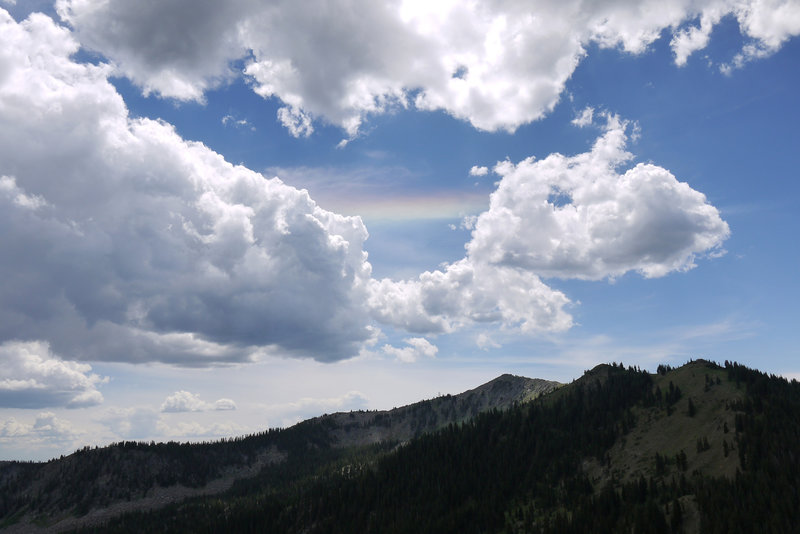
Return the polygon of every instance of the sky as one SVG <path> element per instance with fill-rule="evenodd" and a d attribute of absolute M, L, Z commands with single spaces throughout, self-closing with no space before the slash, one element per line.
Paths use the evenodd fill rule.
<path fill-rule="evenodd" d="M 421 1 L 107 0 L 0 0 L 0 460 L 44 460 L 90 446 L 127 440 L 202 441 L 248 434 L 336 411 L 389 408 L 478 386 L 503 373 L 568 382 L 601 362 L 619 362 L 652 370 L 660 363 L 679 365 L 691 359 L 732 360 L 789 378 L 800 377 L 798 311 L 800 120 L 800 2 L 775 0 Z"/>

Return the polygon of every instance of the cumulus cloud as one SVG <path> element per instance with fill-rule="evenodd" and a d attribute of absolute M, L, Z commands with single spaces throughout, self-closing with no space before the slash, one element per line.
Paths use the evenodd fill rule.
<path fill-rule="evenodd" d="M 308 136 L 313 130 L 313 120 L 321 118 L 342 127 L 353 137 L 367 116 L 411 105 L 427 110 L 442 110 L 483 130 L 513 130 L 544 115 L 557 104 L 565 84 L 592 44 L 640 54 L 665 33 L 670 36 L 676 64 L 684 65 L 692 53 L 707 46 L 712 30 L 724 16 L 734 17 L 748 43 L 727 65 L 729 69 L 777 50 L 787 39 L 800 34 L 800 6 L 792 0 L 642 0 L 630 2 L 564 0 L 487 2 L 426 2 L 411 0 L 385 2 L 315 1 L 310 2 L 241 0 L 217 3 L 212 0 L 133 3 L 122 0 L 57 0 L 57 12 L 74 28 L 82 44 L 111 58 L 119 71 L 149 92 L 186 100 L 200 100 L 204 91 L 235 75 L 248 77 L 259 95 L 282 101 L 278 119 L 296 136 Z"/>
<path fill-rule="evenodd" d="M 463 223 L 473 233 L 464 258 L 409 280 L 374 280 L 363 246 L 368 234 L 360 218 L 343 216 L 321 209 L 305 192 L 230 163 L 200 143 L 185 141 L 165 122 L 130 118 L 119 94 L 108 81 L 115 66 L 75 63 L 78 41 L 46 16 L 36 14 L 19 24 L 0 9 L 0 250 L 0 343 L 18 339 L 41 339 L 67 359 L 104 361 L 156 361 L 197 366 L 256 360 L 268 354 L 333 361 L 353 356 L 375 335 L 374 320 L 419 334 L 451 331 L 485 322 L 528 333 L 566 331 L 572 324 L 567 296 L 542 282 L 547 277 L 602 279 L 637 271 L 648 277 L 691 268 L 700 255 L 719 252 L 729 229 L 705 197 L 658 166 L 641 164 L 620 171 L 633 157 L 625 150 L 628 124 L 606 114 L 608 128 L 589 152 L 568 157 L 555 153 L 540 161 L 500 162 L 493 170 L 501 179 L 486 212 Z M 60 1 L 59 10 L 81 31 L 89 31 L 79 17 L 99 17 L 116 4 Z M 611 17 L 592 31 L 606 43 L 636 51 L 650 34 L 618 34 L 610 29 L 623 23 Z M 434 35 L 415 11 L 402 20 L 386 15 L 387 5 L 370 3 L 363 17 L 385 15 L 383 23 L 404 28 L 408 23 L 429 36 Z M 345 10 L 326 31 L 309 39 L 330 39 L 332 47 L 355 14 Z M 331 109 L 318 113 L 356 129 L 365 104 L 354 115 Z M 296 98 L 289 100 L 303 134 L 306 97 L 301 83 Z M 470 63 L 454 62 L 455 80 L 467 80 L 483 71 Z M 493 46 L 502 60 L 506 24 L 517 28 L 516 18 L 498 25 Z M 377 108 L 390 103 L 369 84 L 359 85 Z M 205 403 L 184 391 L 168 407 Z M 301 70 L 292 62 L 269 66 L 289 78 Z M 302 22 L 306 8 L 287 8 L 287 20 Z M 89 388 L 71 402 L 90 403 L 99 399 Z M 274 50 L 291 49 L 280 34 Z M 485 127 L 512 124 L 487 117 Z M 432 89 L 416 94 L 432 103 Z M 397 350 L 432 350 L 414 344 Z M 252 63 L 265 68 L 257 49 Z M 490 113 L 494 105 L 487 100 L 481 109 Z"/>
<path fill-rule="evenodd" d="M 484 166 L 472 166 L 469 172 L 470 176 L 483 176 L 487 175 L 489 171 L 488 167 Z"/>
<path fill-rule="evenodd" d="M 226 398 L 220 399 L 212 403 L 208 403 L 200 399 L 199 395 L 184 390 L 180 390 L 167 397 L 161 406 L 161 412 L 194 412 L 214 410 L 236 410 L 236 405 L 234 401 Z"/>
<path fill-rule="evenodd" d="M 0 345 L 0 407 L 27 408 L 61 407 L 76 408 L 85 407 L 103 403 L 103 396 L 96 388 L 109 380 L 91 372 L 91 365 L 62 360 L 52 353 L 48 343 L 40 341 L 34 342 L 22 342 L 8 341 Z"/>
<path fill-rule="evenodd" d="M 12 417 L 5 421 L 4 421 L 2 426 L 0 426 L 0 438 L 14 438 L 24 436 L 31 432 L 32 426 L 21 423 Z"/>
<path fill-rule="evenodd" d="M 779 49 L 787 40 L 800 34 L 800 6 L 792 0 L 763 0 L 742 3 L 738 5 L 736 11 L 736 16 L 743 34 L 751 39 L 733 59 L 730 63 L 722 64 L 721 71 L 729 73 L 732 68 L 740 68 L 748 62 L 771 55 Z"/>
<path fill-rule="evenodd" d="M 424 357 L 427 358 L 434 358 L 439 350 L 425 338 L 415 337 L 413 338 L 407 338 L 403 340 L 407 346 L 399 348 L 387 344 L 383 346 L 382 351 L 386 354 L 393 357 L 399 361 L 407 363 L 413 363 Z"/>
<path fill-rule="evenodd" d="M 572 327 L 572 318 L 568 312 L 569 298 L 545 284 L 541 278 L 573 278 L 594 280 L 615 278 L 633 270 L 648 278 L 693 268 L 698 257 L 723 254 L 722 244 L 731 231 L 704 195 L 677 179 L 666 169 L 650 164 L 637 164 L 626 170 L 620 169 L 634 157 L 626 149 L 630 124 L 606 113 L 606 129 L 588 152 L 569 157 L 554 153 L 538 162 L 532 157 L 515 164 L 507 160 L 496 165 L 493 172 L 502 177 L 491 196 L 489 209 L 468 223 L 472 231 L 465 258 L 434 271 L 424 273 L 414 280 L 396 281 L 387 279 L 371 281 L 369 304 L 380 321 L 417 333 L 450 332 L 470 324 L 495 323 L 524 332 L 560 332 Z"/>
<path fill-rule="evenodd" d="M 161 407 L 161 412 L 181 412 L 202 411 L 207 410 L 210 405 L 200 399 L 198 395 L 191 393 L 187 391 L 181 390 L 167 397 Z"/>
<path fill-rule="evenodd" d="M 43 412 L 38 414 L 32 424 L 19 422 L 14 418 L 10 418 L 0 425 L 0 441 L 12 441 L 17 442 L 22 441 L 32 443 L 47 442 L 47 443 L 71 441 L 77 437 L 79 433 L 73 429 L 72 425 L 68 421 L 58 418 L 51 412 Z"/>
<path fill-rule="evenodd" d="M 569 300 L 563 293 L 547 286 L 534 273 L 516 268 L 475 262 L 470 258 L 465 258 L 436 271 L 426 271 L 414 280 L 396 281 L 384 279 L 372 283 L 369 303 L 375 316 L 382 322 L 416 333 L 447 333 L 475 323 L 496 323 L 530 333 L 564 331 L 572 325 L 571 316 L 564 310 Z"/>
<path fill-rule="evenodd" d="M 184 0 L 165 2 L 96 2 L 89 0 L 64 1 L 58 0 L 55 7 L 61 18 L 72 25 L 84 46 L 100 51 L 117 62 L 125 75 L 143 88 L 146 95 L 152 92 L 182 100 L 202 100 L 204 92 L 233 75 L 229 63 L 231 59 L 241 57 L 246 51 L 239 39 L 237 27 L 240 17 L 255 4 L 247 0 L 231 0 L 221 3 L 214 0 Z"/>
<path fill-rule="evenodd" d="M 705 9 L 699 19 L 699 26 L 691 25 L 674 32 L 670 45 L 675 56 L 675 65 L 682 66 L 686 64 L 690 55 L 694 52 L 705 48 L 710 40 L 710 35 L 713 28 L 720 20 L 724 13 L 723 9 L 710 6 Z"/>
<path fill-rule="evenodd" d="M 683 271 L 693 268 L 697 257 L 704 254 L 717 254 L 730 232 L 728 226 L 702 193 L 679 181 L 666 169 L 650 164 L 638 164 L 622 172 L 619 168 L 634 157 L 625 148 L 627 123 L 608 115 L 607 131 L 595 143 L 590 152 L 568 157 L 554 153 L 540 161 L 529 158 L 518 163 L 501 162 L 494 169 L 502 178 L 496 191 L 491 195 L 490 208 L 479 216 L 467 249 L 472 261 L 528 270 L 545 277 L 592 279 L 613 278 L 635 270 L 646 277 L 659 277 L 673 271 Z"/>
<path fill-rule="evenodd" d="M 164 122 L 130 118 L 120 96 L 106 78 L 114 72 L 109 65 L 76 64 L 71 58 L 79 46 L 69 32 L 37 13 L 19 24 L 0 9 L 0 187 L 0 279 L 0 340 L 45 338 L 55 352 L 71 359 L 138 361 L 159 360 L 188 366 L 251 360 L 269 354 L 312 357 L 325 362 L 353 356 L 370 333 L 368 312 L 363 304 L 370 270 L 363 247 L 367 232 L 360 218 L 342 216 L 320 209 L 307 193 L 228 162 L 202 144 L 184 141 Z"/>

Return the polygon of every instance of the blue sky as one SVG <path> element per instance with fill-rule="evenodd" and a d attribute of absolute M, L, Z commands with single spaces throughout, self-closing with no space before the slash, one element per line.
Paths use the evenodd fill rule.
<path fill-rule="evenodd" d="M 315 9 L 262 1 L 133 3 L 62 0 L 56 2 L 0 2 L 0 274 L 0 459 L 47 459 L 83 446 L 126 440 L 206 440 L 286 425 L 327 411 L 388 408 L 473 387 L 505 372 L 568 382 L 599 362 L 618 361 L 650 369 L 695 358 L 728 359 L 790 377 L 800 376 L 797 327 L 798 197 L 800 6 L 795 2 L 597 2 L 589 11 L 572 2 L 477 4 L 406 2 L 321 4 Z"/>

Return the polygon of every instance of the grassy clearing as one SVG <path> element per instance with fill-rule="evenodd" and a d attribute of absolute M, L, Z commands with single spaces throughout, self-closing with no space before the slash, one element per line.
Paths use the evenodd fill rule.
<path fill-rule="evenodd" d="M 742 397 L 742 393 L 733 382 L 728 382 L 725 370 L 700 360 L 662 374 L 653 375 L 654 391 L 659 389 L 665 396 L 671 382 L 681 390 L 681 397 L 668 411 L 665 406 L 648 408 L 638 407 L 633 410 L 637 424 L 616 442 L 609 452 L 604 464 L 595 460 L 588 460 L 584 466 L 596 488 L 602 487 L 607 481 L 628 482 L 642 476 L 669 483 L 673 475 L 678 479 L 682 473 L 688 477 L 696 472 L 703 475 L 733 477 L 739 462 L 734 440 L 734 424 L 735 412 L 729 407 L 732 402 Z M 656 453 L 666 458 L 665 466 L 659 473 L 656 468 Z M 683 452 L 687 456 L 684 470 L 675 457 Z M 695 409 L 690 416 L 690 400 Z M 727 457 L 724 451 L 727 444 Z"/>

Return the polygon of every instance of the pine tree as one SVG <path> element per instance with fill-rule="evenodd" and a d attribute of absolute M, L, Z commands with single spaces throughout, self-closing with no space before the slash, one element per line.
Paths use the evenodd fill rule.
<path fill-rule="evenodd" d="M 673 500 L 672 507 L 672 512 L 670 521 L 670 525 L 673 532 L 680 532 L 683 520 L 682 513 L 682 508 L 680 503 L 677 498 Z"/>

